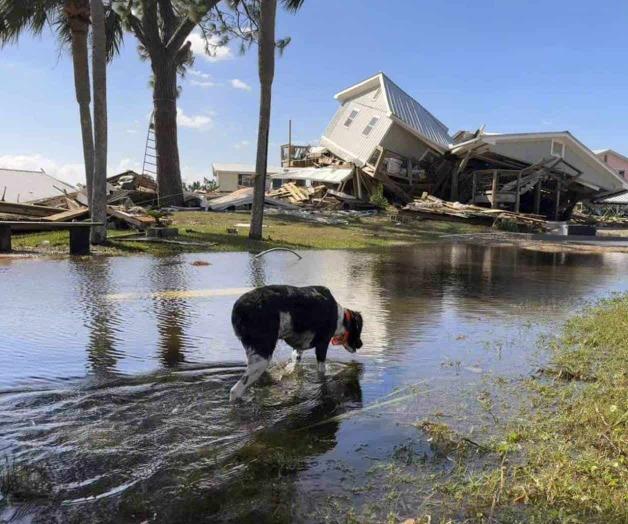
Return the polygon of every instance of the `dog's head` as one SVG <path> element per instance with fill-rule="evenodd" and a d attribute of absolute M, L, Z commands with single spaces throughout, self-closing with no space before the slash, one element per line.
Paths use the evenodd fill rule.
<path fill-rule="evenodd" d="M 362 316 L 359 312 L 350 310 L 345 310 L 343 325 L 346 333 L 343 345 L 346 350 L 351 353 L 354 353 L 363 346 L 361 338 L 361 334 L 363 326 L 363 321 Z"/>

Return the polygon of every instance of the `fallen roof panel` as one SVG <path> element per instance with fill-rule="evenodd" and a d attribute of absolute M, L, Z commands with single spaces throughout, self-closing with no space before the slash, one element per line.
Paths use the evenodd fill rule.
<path fill-rule="evenodd" d="M 353 168 L 335 168 L 331 167 L 323 168 L 307 167 L 309 168 L 285 168 L 279 173 L 272 175 L 273 179 L 308 180 L 339 184 L 350 178 L 353 172 Z"/>
<path fill-rule="evenodd" d="M 75 187 L 47 174 L 43 171 L 30 171 L 14 169 L 8 169 L 0 168 L 0 199 L 4 196 L 4 200 L 8 202 L 27 202 L 62 195 L 63 191 L 70 192 L 76 191 Z"/>

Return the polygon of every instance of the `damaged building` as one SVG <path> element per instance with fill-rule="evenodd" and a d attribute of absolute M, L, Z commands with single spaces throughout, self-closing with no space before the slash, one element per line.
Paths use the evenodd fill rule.
<path fill-rule="evenodd" d="M 400 203 L 406 203 L 426 193 L 444 200 L 515 212 L 540 215 L 551 220 L 564 220 L 569 218 L 576 203 L 580 201 L 594 201 L 625 193 L 628 189 L 628 183 L 568 131 L 554 132 L 493 134 L 480 129 L 474 132 L 460 131 L 452 135 L 443 123 L 383 73 L 379 73 L 336 94 L 335 98 L 341 104 L 322 136 L 311 165 L 322 166 L 335 165 L 354 168 L 353 175 L 343 182 L 342 190 L 364 200 L 380 182 L 390 198 Z M 303 151 L 299 145 L 299 161 L 303 166 Z"/>

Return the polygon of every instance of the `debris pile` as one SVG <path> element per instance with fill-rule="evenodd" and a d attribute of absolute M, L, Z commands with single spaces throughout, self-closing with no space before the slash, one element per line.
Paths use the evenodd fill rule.
<path fill-rule="evenodd" d="M 156 219 L 148 214 L 145 208 L 135 204 L 149 205 L 156 200 L 156 182 L 150 177 L 131 172 L 126 172 L 110 178 L 107 187 L 107 213 L 110 223 L 118 227 L 144 230 L 156 224 Z M 74 192 L 65 192 L 59 195 L 26 203 L 0 202 L 0 220 L 25 221 L 66 222 L 88 219 L 89 215 L 88 200 L 85 188 Z"/>
<path fill-rule="evenodd" d="M 507 210 L 486 208 L 478 206 L 445 201 L 424 192 L 420 199 L 416 199 L 404 207 L 402 211 L 418 215 L 423 218 L 449 220 L 463 220 L 468 222 L 486 225 L 511 224 L 530 231 L 544 231 L 548 227 L 544 216 L 512 212 Z"/>

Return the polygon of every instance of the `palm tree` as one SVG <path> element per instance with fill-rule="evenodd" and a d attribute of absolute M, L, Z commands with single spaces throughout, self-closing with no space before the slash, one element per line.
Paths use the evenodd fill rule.
<path fill-rule="evenodd" d="M 91 244 L 103 244 L 106 240 L 106 220 L 107 216 L 106 205 L 107 147 L 107 87 L 106 76 L 107 54 L 105 10 L 102 0 L 90 0 L 90 5 L 92 21 L 92 62 L 94 130 L 94 166 L 92 188 L 92 195 L 90 203 L 91 217 L 93 221 L 102 223 L 102 225 L 93 227 L 91 231 Z"/>
<path fill-rule="evenodd" d="M 254 185 L 254 194 L 249 235 L 250 239 L 260 240 L 262 236 L 263 215 L 266 186 L 268 150 L 270 123 L 272 86 L 274 77 L 275 59 L 275 34 L 276 0 L 261 0 L 258 48 L 258 71 L 260 83 L 260 102 L 256 162 L 256 173 Z"/>
<path fill-rule="evenodd" d="M 90 91 L 88 48 L 87 40 L 90 21 L 89 0 L 0 0 L 0 45 L 18 40 L 21 34 L 26 31 L 40 35 L 47 26 L 54 28 L 63 46 L 70 44 L 73 64 L 75 93 L 79 108 L 87 192 L 89 201 L 91 201 L 92 180 L 94 165 L 94 151 L 90 105 L 91 100 Z M 117 51 L 122 38 L 122 31 L 119 19 L 114 11 L 109 9 L 107 13 L 107 53 L 110 59 Z"/>
<path fill-rule="evenodd" d="M 275 63 L 275 48 L 277 47 L 281 50 L 289 43 L 289 39 L 285 39 L 277 43 L 275 37 L 276 5 L 278 0 L 262 0 L 259 12 L 258 61 L 258 70 L 260 82 L 260 104 L 256 164 L 256 174 L 254 186 L 254 194 L 249 235 L 250 239 L 258 240 L 262 238 L 263 213 L 264 207 L 266 185 L 271 108 L 272 85 L 274 77 Z M 284 0 L 283 4 L 289 11 L 297 11 L 302 5 L 304 0 Z"/>
<path fill-rule="evenodd" d="M 154 120 L 157 157 L 157 173 L 160 201 L 163 205 L 181 205 L 183 201 L 183 192 L 180 168 L 177 134 L 177 105 L 176 100 L 178 96 L 177 73 L 184 71 L 186 66 L 192 62 L 191 42 L 187 40 L 190 34 L 210 11 L 218 4 L 220 0 L 207 0 L 200 2 L 196 0 L 118 0 L 114 3 L 122 16 L 128 29 L 133 32 L 140 43 L 140 54 L 150 60 L 153 77 L 151 84 L 153 88 Z"/>

